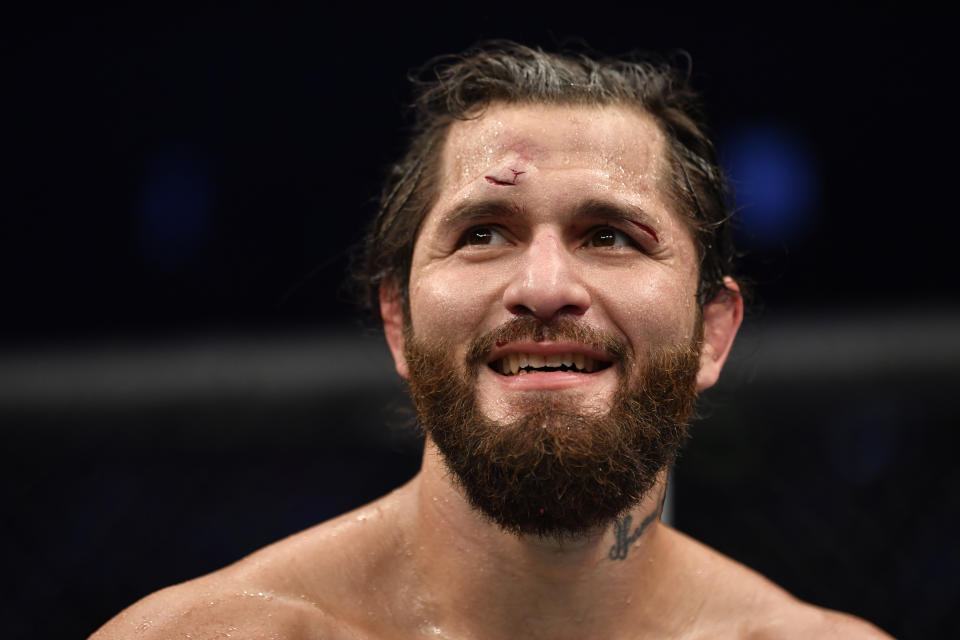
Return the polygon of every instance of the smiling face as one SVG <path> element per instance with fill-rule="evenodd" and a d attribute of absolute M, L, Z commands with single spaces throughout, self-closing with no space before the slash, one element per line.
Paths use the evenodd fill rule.
<path fill-rule="evenodd" d="M 690 232 L 662 195 L 665 166 L 663 136 L 651 119 L 629 108 L 493 105 L 480 119 L 453 124 L 445 145 L 439 198 L 423 224 L 415 247 L 409 285 L 413 335 L 446 338 L 457 350 L 457 360 L 464 363 L 470 341 L 520 315 L 531 315 L 543 321 L 566 316 L 621 338 L 636 354 L 652 347 L 687 345 L 693 336 L 696 316 L 697 256 Z M 503 376 L 502 357 L 509 363 L 567 356 L 602 369 L 610 359 L 584 345 L 525 341 L 497 346 L 492 355 L 495 369 L 484 368 L 477 379 L 480 403 L 492 420 L 505 419 L 512 413 L 511 405 L 526 392 L 547 389 L 577 394 L 590 406 L 608 405 L 616 386 L 617 371 L 612 366 L 591 374 L 560 372 Z"/>
<path fill-rule="evenodd" d="M 698 261 L 691 232 L 663 194 L 666 168 L 664 137 L 650 117 L 626 107 L 591 107 L 492 105 L 480 118 L 452 125 L 444 146 L 438 199 L 424 221 L 415 245 L 409 282 L 409 323 L 405 322 L 396 292 L 381 291 L 384 325 L 399 373 L 409 380 L 426 426 L 462 482 L 483 460 L 452 461 L 437 433 L 470 421 L 477 440 L 462 449 L 475 452 L 488 432 L 511 433 L 511 444 L 490 454 L 502 458 L 531 440 L 532 428 L 551 434 L 531 452 L 530 460 L 542 460 L 544 450 L 569 440 L 580 451 L 588 451 L 598 438 L 608 450 L 622 449 L 619 460 L 591 454 L 580 467 L 622 467 L 629 476 L 645 465 L 645 478 L 622 478 L 633 488 L 595 520 L 613 517 L 638 497 L 683 439 L 677 428 L 685 422 L 696 388 L 709 386 L 716 377 L 739 321 L 738 309 L 706 307 L 702 319 L 697 304 Z M 666 449 L 649 458 L 659 423 L 670 423 Z M 610 493 L 609 480 L 599 475 L 584 502 Z M 685 396 L 666 414 L 658 414 L 656 405 L 670 405 L 656 394 Z M 563 493 L 579 480 L 564 470 L 550 480 L 564 485 Z M 563 430 L 544 429 L 556 416 L 563 422 Z M 647 412 L 631 428 L 629 411 Z M 604 428 L 595 430 L 588 425 L 609 418 Z M 644 435 L 633 439 L 624 435 L 632 429 Z M 530 477 L 546 471 L 530 467 Z M 556 458 L 570 457 L 566 448 Z"/>

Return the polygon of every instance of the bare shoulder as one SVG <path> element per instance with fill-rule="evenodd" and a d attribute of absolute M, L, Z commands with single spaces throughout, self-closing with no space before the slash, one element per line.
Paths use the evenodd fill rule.
<path fill-rule="evenodd" d="M 818 607 L 793 599 L 794 600 L 772 609 L 755 618 L 748 633 L 742 636 L 749 640 L 798 640 L 812 638 L 827 640 L 892 640 L 890 636 L 875 626 L 866 621 L 851 615 Z"/>
<path fill-rule="evenodd" d="M 818 607 L 801 601 L 759 573 L 669 527 L 664 527 L 678 568 L 685 567 L 680 573 L 688 575 L 685 584 L 701 595 L 697 609 L 697 630 L 691 636 L 753 640 L 787 640 L 807 638 L 869 640 L 892 640 L 890 636 L 870 623 L 851 615 Z"/>
<path fill-rule="evenodd" d="M 137 637 L 146 640 L 177 638 L 273 638 L 288 640 L 332 640 L 367 637 L 365 615 L 357 615 L 356 602 L 362 601 L 376 575 L 385 573 L 387 558 L 396 557 L 397 527 L 390 526 L 394 509 L 389 496 L 376 502 L 268 546 L 219 571 L 151 594 L 120 613 L 92 636 L 90 640 L 110 640 Z"/>
<path fill-rule="evenodd" d="M 119 614 L 91 636 L 91 640 L 119 640 L 134 637 L 150 640 L 185 638 L 204 640 L 216 638 L 283 638 L 308 640 L 345 637 L 332 619 L 313 603 L 270 591 L 249 591 L 249 586 L 213 574 L 162 590 L 144 598 Z"/>

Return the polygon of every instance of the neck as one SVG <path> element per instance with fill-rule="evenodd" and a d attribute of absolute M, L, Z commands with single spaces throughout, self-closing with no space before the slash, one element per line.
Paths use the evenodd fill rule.
<path fill-rule="evenodd" d="M 455 484 L 435 447 L 428 440 L 422 470 L 416 484 L 417 524 L 413 532 L 415 572 L 425 597 L 423 616 L 438 633 L 449 633 L 454 636 L 549 638 L 582 637 L 586 629 L 592 637 L 611 637 L 624 622 L 633 625 L 643 603 L 635 603 L 628 608 L 633 598 L 656 584 L 659 517 L 666 485 L 666 471 L 661 474 L 655 486 L 633 510 L 609 526 L 574 540 L 521 536 L 506 532 L 475 511 Z"/>

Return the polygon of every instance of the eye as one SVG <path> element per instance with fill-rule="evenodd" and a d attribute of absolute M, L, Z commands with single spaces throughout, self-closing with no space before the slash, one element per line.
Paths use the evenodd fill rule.
<path fill-rule="evenodd" d="M 589 237 L 586 244 L 590 247 L 611 247 L 636 246 L 636 244 L 629 235 L 622 231 L 611 227 L 602 227 L 593 231 Z"/>
<path fill-rule="evenodd" d="M 470 229 L 460 237 L 459 246 L 474 245 L 498 245 L 507 244 L 508 242 L 504 235 L 494 227 L 486 226 L 478 226 Z"/>

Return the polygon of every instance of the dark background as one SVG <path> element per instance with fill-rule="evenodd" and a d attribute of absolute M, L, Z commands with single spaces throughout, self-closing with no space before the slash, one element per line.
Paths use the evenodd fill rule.
<path fill-rule="evenodd" d="M 2 517 L 8 636 L 83 637 L 131 602 L 159 588 L 221 567 L 265 544 L 377 497 L 412 476 L 418 465 L 418 442 L 403 425 L 405 403 L 382 346 L 341 291 L 349 251 L 372 214 L 383 169 L 402 149 L 407 72 L 433 55 L 461 50 L 481 38 L 506 37 L 553 49 L 577 36 L 603 52 L 686 50 L 693 58 L 693 83 L 704 93 L 711 129 L 739 197 L 744 269 L 759 294 L 723 384 L 705 398 L 691 444 L 675 470 L 673 519 L 676 526 L 774 579 L 803 600 L 860 614 L 900 638 L 947 637 L 959 597 L 955 396 L 960 376 L 959 314 L 954 281 L 957 232 L 952 45 L 945 18 L 896 1 L 858 10 L 738 7 L 553 7 L 549 12 L 505 4 L 456 8 L 200 3 L 188 5 L 30 5 L 0 20 L 2 95 L 0 425 L 5 438 Z"/>

